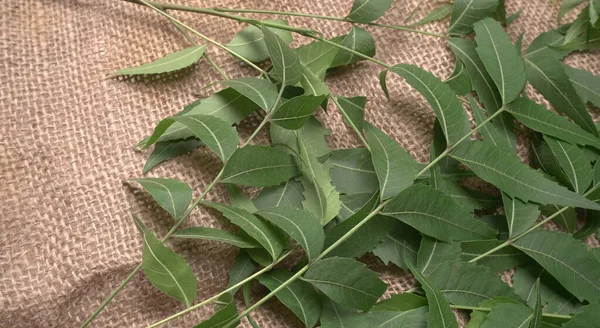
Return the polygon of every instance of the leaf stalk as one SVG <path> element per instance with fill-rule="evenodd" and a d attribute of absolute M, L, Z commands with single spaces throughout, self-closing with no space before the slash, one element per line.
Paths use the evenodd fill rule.
<path fill-rule="evenodd" d="M 456 309 L 470 310 L 475 311 L 489 312 L 493 309 L 486 307 L 476 307 L 472 306 L 460 305 L 450 304 L 450 307 Z M 570 319 L 573 317 L 569 315 L 565 315 L 550 313 L 543 313 L 542 316 L 552 318 L 566 319 Z"/>

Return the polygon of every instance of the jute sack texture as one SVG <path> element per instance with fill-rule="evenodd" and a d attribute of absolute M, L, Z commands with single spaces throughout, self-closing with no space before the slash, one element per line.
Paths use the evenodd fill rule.
<path fill-rule="evenodd" d="M 127 82 L 104 78 L 106 74 L 121 68 L 146 62 L 188 46 L 187 41 L 166 20 L 147 8 L 119 1 L 63 0 L 4 0 L 0 17 L 0 254 L 0 327 L 77 327 L 140 261 L 142 245 L 130 215 L 130 208 L 160 236 L 173 224 L 166 213 L 156 206 L 150 197 L 136 187 L 122 182 L 128 178 L 141 176 L 141 169 L 148 154 L 135 153 L 130 147 L 150 133 L 158 120 L 179 111 L 183 106 L 208 92 L 203 86 L 220 78 L 204 60 L 189 72 L 169 81 Z M 399 78 L 388 77 L 392 100 L 386 100 L 378 84 L 378 73 L 383 68 L 364 62 L 337 71 L 328 78 L 328 84 L 337 95 L 368 95 L 366 118 L 392 136 L 419 161 L 427 162 L 434 116 L 424 99 Z M 182 304 L 155 290 L 141 272 L 93 323 L 91 327 L 142 327 L 183 309 Z M 431 71 L 440 78 L 448 78 L 454 65 L 454 58 L 444 40 L 410 33 L 369 27 L 378 44 L 377 58 L 390 64 L 410 63 Z M 198 300 L 208 298 L 223 289 L 237 249 L 216 242 L 171 240 L 169 244 L 189 262 L 198 279 Z M 150 172 L 149 176 L 178 178 L 196 187 L 196 197 L 219 171 L 221 161 L 207 150 L 200 149 L 162 165 Z M 229 0 L 189 1 L 185 4 L 205 7 L 256 8 L 344 16 L 351 8 L 352 0 L 237 1 Z M 556 27 L 557 6 L 548 0 L 507 0 L 508 13 L 524 8 L 523 15 L 508 29 L 514 41 L 522 31 L 525 45 L 541 32 Z M 220 42 L 227 43 L 243 25 L 217 17 L 171 12 L 177 17 Z M 301 327 L 301 322 L 277 301 L 270 301 L 252 315 L 261 327 Z M 414 280 L 394 266 L 386 267 L 377 259 L 367 256 L 364 260 L 390 285 L 386 296 L 410 288 Z M 337 111 L 319 117 L 333 133 L 329 139 L 332 149 L 359 145 L 352 131 L 346 128 Z M 286 18 L 294 25 L 318 29 L 330 37 L 348 32 L 349 24 L 302 18 Z M 211 46 L 207 52 L 234 78 L 256 74 L 221 50 Z M 232 229 L 225 219 L 204 208 L 196 209 L 186 224 Z M 381 21 L 399 25 L 420 0 L 398 0 Z M 597 53 L 572 55 L 566 63 L 600 75 L 600 59 Z M 207 306 L 172 322 L 169 327 L 189 327 L 209 316 L 213 309 Z M 242 137 L 247 137 L 260 121 L 254 116 L 238 127 Z M 448 24 L 447 20 L 422 28 L 430 32 L 444 33 Z M 218 186 L 208 196 L 213 201 L 225 201 L 224 189 Z M 417 19 L 436 5 L 435 1 L 424 1 Z M 529 87 L 528 94 L 540 103 L 544 100 Z M 296 36 L 296 45 L 310 41 Z M 254 299 L 266 290 L 258 287 Z M 267 142 L 264 133 L 256 142 Z M 519 154 L 527 154 L 522 146 Z"/>

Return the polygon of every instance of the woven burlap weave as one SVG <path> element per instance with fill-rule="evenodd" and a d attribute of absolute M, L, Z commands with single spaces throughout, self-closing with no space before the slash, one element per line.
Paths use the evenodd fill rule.
<path fill-rule="evenodd" d="M 124 82 L 105 78 L 106 74 L 120 68 L 146 62 L 187 46 L 187 41 L 162 17 L 146 8 L 121 1 L 63 0 L 5 0 L 0 17 L 0 215 L 0 327 L 74 327 L 79 325 L 140 261 L 141 243 L 129 213 L 131 208 L 159 235 L 163 235 L 172 223 L 164 211 L 157 207 L 148 195 L 122 181 L 139 176 L 147 154 L 133 152 L 131 146 L 150 132 L 158 120 L 178 111 L 198 94 L 208 94 L 203 86 L 220 78 L 204 60 L 182 78 L 150 83 Z M 335 72 L 327 81 L 336 94 L 369 96 L 366 118 L 391 135 L 419 161 L 426 162 L 434 117 L 424 98 L 395 76 L 388 78 L 392 99 L 386 100 L 378 85 L 379 66 L 362 63 Z M 154 289 L 140 273 L 93 323 L 92 327 L 141 327 L 181 310 L 183 305 Z M 409 63 L 420 66 L 442 78 L 450 76 L 455 59 L 442 39 L 398 31 L 368 28 L 378 42 L 377 58 L 390 64 Z M 190 263 L 198 278 L 198 299 L 205 299 L 224 288 L 237 249 L 213 242 L 173 242 L 168 243 Z M 207 150 L 198 150 L 157 167 L 148 176 L 177 178 L 197 187 L 196 196 L 220 169 L 220 161 Z M 189 5 L 268 9 L 342 16 L 350 10 L 352 0 L 236 1 L 232 0 L 190 1 Z M 514 40 L 523 31 L 525 46 L 539 33 L 554 27 L 557 8 L 550 0 L 506 0 L 510 14 L 524 7 L 523 15 L 508 29 Z M 175 15 L 220 42 L 227 43 L 242 26 L 226 19 L 183 13 Z M 270 301 L 253 315 L 261 327 L 301 327 L 300 323 L 291 312 L 275 301 Z M 343 125 L 339 114 L 332 110 L 320 118 L 333 133 L 329 141 L 332 148 L 350 147 L 358 144 L 352 132 Z M 367 256 L 366 260 L 390 285 L 387 295 L 409 288 L 413 281 L 398 268 L 384 266 L 377 260 Z M 432 1 L 398 0 L 381 21 L 398 25 L 419 2 L 426 2 L 417 18 L 436 4 Z M 350 25 L 338 22 L 291 18 L 291 24 L 322 30 L 328 36 L 345 33 Z M 256 74 L 239 64 L 224 52 L 212 47 L 207 51 L 231 76 Z M 202 208 L 194 211 L 188 224 L 232 228 L 225 220 Z M 597 53 L 571 55 L 568 64 L 600 74 L 600 61 Z M 189 327 L 210 315 L 212 308 L 206 307 L 172 322 L 171 327 Z M 240 127 L 244 137 L 257 126 L 258 118 L 251 118 Z M 448 20 L 424 27 L 428 31 L 444 33 Z M 224 191 L 219 187 L 210 192 L 209 199 L 224 201 Z M 538 101 L 543 100 L 529 89 L 528 93 Z M 256 298 L 265 290 L 258 288 Z M 257 142 L 266 142 L 264 134 Z M 309 42 L 296 37 L 298 43 Z"/>

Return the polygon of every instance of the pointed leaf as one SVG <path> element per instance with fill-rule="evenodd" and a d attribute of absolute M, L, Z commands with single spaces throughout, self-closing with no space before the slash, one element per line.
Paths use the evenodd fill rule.
<path fill-rule="evenodd" d="M 415 161 L 410 154 L 397 143 L 384 133 L 370 124 L 365 124 L 365 130 L 367 139 L 371 148 L 371 154 L 372 160 L 379 182 L 381 193 L 381 199 L 385 200 L 394 196 L 414 183 L 414 177 L 418 172 L 418 168 Z"/>
<path fill-rule="evenodd" d="M 408 267 L 415 278 L 420 283 L 426 294 L 429 305 L 429 313 L 427 319 L 428 327 L 458 328 L 458 324 L 454 315 L 450 308 L 448 302 L 436 286 L 419 271 L 416 268 L 411 262 L 407 260 Z"/>
<path fill-rule="evenodd" d="M 233 294 L 228 293 L 219 298 L 219 302 L 227 303 L 216 312 L 208 319 L 197 325 L 193 328 L 223 328 L 227 326 L 230 322 L 232 320 L 236 318 L 238 314 L 237 312 L 237 308 L 233 299 Z M 237 326 L 239 322 L 234 325 Z"/>
<path fill-rule="evenodd" d="M 361 148 L 353 149 L 339 149 L 332 152 L 331 156 L 328 160 L 331 165 L 330 173 L 332 181 L 336 189 L 341 193 L 350 195 L 360 193 L 373 193 L 379 190 L 379 184 L 375 170 L 372 163 L 370 153 L 367 149 Z"/>
<path fill-rule="evenodd" d="M 296 97 L 295 97 L 288 100 L 278 107 L 274 114 L 272 115 L 271 122 L 287 129 L 294 130 L 300 129 L 305 123 L 319 107 L 319 105 L 328 97 L 324 96 L 301 95 Z"/>
<path fill-rule="evenodd" d="M 369 204 L 368 211 L 370 211 L 375 208 L 375 204 L 379 201 L 379 193 L 360 193 L 362 194 L 346 195 L 342 195 L 340 198 L 342 202 L 342 207 L 338 217 L 343 221 L 354 215 L 365 207 L 365 205 Z"/>
<path fill-rule="evenodd" d="M 383 210 L 381 214 L 394 217 L 405 223 L 410 225 L 425 234 L 443 241 L 450 242 L 453 240 L 466 240 L 489 239 L 495 237 L 495 232 L 486 226 L 486 224 L 477 220 L 461 206 L 453 202 L 451 198 L 443 193 L 428 186 L 422 185 L 413 185 L 394 197 Z"/>
<path fill-rule="evenodd" d="M 571 52 L 569 50 L 565 50 L 557 49 L 556 47 L 563 44 L 564 38 L 563 34 L 556 30 L 551 30 L 542 33 L 535 38 L 532 42 L 527 49 L 526 53 L 526 57 L 530 58 L 534 56 L 551 57 L 560 60 Z"/>
<path fill-rule="evenodd" d="M 277 292 L 275 295 L 284 305 L 294 312 L 299 319 L 304 323 L 306 327 L 313 327 L 319 319 L 321 314 L 322 308 L 318 294 L 310 284 L 300 280 L 295 280 L 284 288 Z M 293 272 L 282 270 L 273 270 L 259 276 L 258 281 L 272 291 L 294 276 Z"/>
<path fill-rule="evenodd" d="M 222 242 L 241 248 L 259 248 L 262 246 L 254 240 L 241 235 L 234 234 L 228 231 L 204 227 L 192 227 L 183 229 L 176 232 L 172 237 L 180 238 L 193 239 L 212 240 Z"/>
<path fill-rule="evenodd" d="M 443 19 L 451 13 L 453 8 L 453 4 L 443 4 L 433 9 L 431 12 L 430 12 L 423 18 L 417 22 L 411 25 L 411 27 L 415 27 L 427 24 L 436 21 Z"/>
<path fill-rule="evenodd" d="M 417 268 L 423 275 L 428 276 L 432 272 L 434 272 L 437 268 L 443 264 L 458 261 L 460 258 L 461 253 L 460 244 L 456 243 L 446 243 L 427 236 L 423 236 L 420 244 L 417 263 Z"/>
<path fill-rule="evenodd" d="M 513 242 L 514 246 L 527 254 L 535 260 L 554 277 L 570 292 L 581 300 L 587 300 L 591 302 L 600 300 L 600 272 L 598 268 L 599 263 L 583 244 L 578 241 L 567 234 L 544 230 L 535 230 Z"/>
<path fill-rule="evenodd" d="M 364 121 L 364 109 L 366 104 L 367 98 L 361 96 L 349 98 L 338 96 L 336 98 L 340 106 L 339 109 L 342 114 L 344 118 L 344 122 L 348 125 L 352 126 L 358 131 L 363 131 Z"/>
<path fill-rule="evenodd" d="M 510 143 L 510 139 L 505 138 L 501 131 L 495 125 L 491 124 L 485 124 L 479 131 L 481 134 L 484 142 L 487 142 L 491 144 L 495 147 L 499 147 L 504 149 L 510 151 L 514 149 L 513 145 Z M 481 109 L 475 101 L 472 95 L 468 95 L 470 106 L 477 125 L 480 126 L 488 117 L 484 114 L 483 109 Z"/>
<path fill-rule="evenodd" d="M 229 159 L 230 156 L 235 152 L 238 147 L 239 137 L 236 129 L 226 122 L 216 117 L 205 115 L 194 115 L 192 116 L 183 116 L 174 118 L 175 121 L 184 125 L 191 131 L 212 150 L 225 162 Z"/>
<path fill-rule="evenodd" d="M 233 183 L 248 186 L 254 186 L 261 187 L 277 185 L 299 174 L 298 168 L 292 155 L 289 154 L 282 150 L 274 148 L 258 145 L 252 145 L 237 149 L 223 168 L 223 174 L 221 182 L 226 183 Z"/>
<path fill-rule="evenodd" d="M 271 59 L 273 67 L 273 72 L 277 79 L 287 85 L 294 85 L 300 81 L 302 74 L 302 65 L 298 57 L 277 34 L 273 33 L 270 29 L 263 26 L 261 29 L 264 35 L 264 39 L 269 56 Z"/>
<path fill-rule="evenodd" d="M 470 79 L 464 64 L 459 60 L 457 60 L 455 66 L 453 73 L 451 75 L 444 83 L 450 86 L 451 89 L 458 95 L 464 95 L 470 92 L 472 88 Z"/>
<path fill-rule="evenodd" d="M 303 65 L 302 75 L 300 83 L 305 92 L 306 95 L 323 96 L 329 96 L 331 92 L 328 87 L 324 82 L 324 81 Z"/>
<path fill-rule="evenodd" d="M 449 34 L 462 35 L 470 34 L 473 30 L 473 24 L 478 21 L 492 14 L 496 9 L 498 5 L 498 0 L 455 0 L 453 6 L 451 19 L 448 31 Z"/>
<path fill-rule="evenodd" d="M 266 47 L 263 32 L 257 27 L 252 25 L 243 29 L 235 35 L 233 39 L 227 44 L 227 48 L 232 50 L 239 55 L 252 62 L 259 62 L 268 58 L 269 54 Z M 291 31 L 272 28 L 268 28 L 274 33 L 278 35 L 285 44 L 290 44 L 293 40 Z M 264 20 L 264 22 L 274 23 L 282 25 L 288 25 L 287 21 L 280 19 L 273 20 Z"/>
<path fill-rule="evenodd" d="M 274 108 L 275 103 L 277 99 L 278 93 L 276 86 L 268 80 L 266 79 L 247 77 L 241 77 L 243 78 L 232 79 L 221 81 L 220 84 L 227 86 L 235 90 L 247 98 L 253 101 L 257 105 L 266 111 L 269 111 Z"/>
<path fill-rule="evenodd" d="M 505 193 L 502 193 L 502 197 L 508 225 L 509 234 L 510 238 L 516 236 L 524 232 L 535 224 L 536 221 L 540 214 L 539 206 L 535 204 L 524 202 L 516 198 L 511 197 Z"/>
<path fill-rule="evenodd" d="M 539 277 L 536 283 L 536 302 L 534 307 L 534 311 L 532 320 L 531 320 L 529 328 L 543 328 L 544 326 L 542 316 L 542 309 L 544 305 L 541 300 L 540 283 Z"/>
<path fill-rule="evenodd" d="M 530 323 L 533 317 L 533 313 L 528 307 L 518 304 L 499 304 L 491 308 L 491 312 L 487 315 L 486 320 L 481 327 L 486 328 L 525 327 Z"/>
<path fill-rule="evenodd" d="M 584 102 L 590 102 L 600 109 L 600 76 L 594 75 L 587 71 L 574 68 L 569 66 L 565 66 L 566 72 L 570 79 L 578 94 Z"/>
<path fill-rule="evenodd" d="M 340 49 L 340 48 L 322 41 L 315 41 L 305 45 L 301 46 L 295 49 L 296 52 L 303 66 L 315 75 L 319 81 L 323 81 L 325 77 L 326 72 L 331 66 Z M 338 44 L 342 42 L 343 36 L 329 40 Z"/>
<path fill-rule="evenodd" d="M 561 21 L 564 16 L 565 15 L 574 9 L 579 5 L 585 2 L 587 0 L 563 0 L 561 4 L 558 14 L 557 18 L 557 22 L 560 24 Z"/>
<path fill-rule="evenodd" d="M 569 179 L 572 187 L 575 192 L 582 194 L 585 192 L 591 183 L 593 178 L 593 172 L 591 164 L 583 149 L 578 146 L 550 137 L 544 138 L 557 159 L 561 167 Z"/>
<path fill-rule="evenodd" d="M 524 98 L 519 98 L 509 105 L 508 110 L 512 115 L 526 126 L 534 130 L 550 136 L 576 144 L 583 145 L 590 145 L 600 149 L 600 140 L 597 136 L 593 135 L 572 123 L 565 117 L 558 115 L 541 105 L 537 104 L 531 100 Z"/>
<path fill-rule="evenodd" d="M 598 136 L 598 132 L 596 130 L 591 117 L 584 104 L 571 83 L 562 63 L 555 58 L 542 56 L 535 56 L 526 58 L 526 68 L 528 81 L 559 111 L 565 114 L 585 130 L 593 135 Z"/>
<path fill-rule="evenodd" d="M 156 143 L 153 151 L 147 159 L 143 169 L 142 173 L 146 173 L 157 165 L 174 157 L 180 155 L 190 152 L 202 145 L 202 142 L 195 139 L 186 139 L 184 140 L 175 140 L 166 142 L 162 142 Z"/>
<path fill-rule="evenodd" d="M 303 188 L 301 183 L 292 179 L 291 179 L 278 186 L 263 188 L 259 194 L 252 200 L 255 206 L 260 210 L 281 206 L 292 206 L 298 208 L 302 208 L 303 195 L 302 197 Z"/>
<path fill-rule="evenodd" d="M 252 202 L 237 185 L 231 184 L 225 184 L 226 189 L 228 198 L 232 207 L 243 209 L 251 213 L 257 212 L 257 209 Z"/>
<path fill-rule="evenodd" d="M 475 23 L 474 28 L 476 35 L 475 39 L 478 45 L 476 50 L 496 85 L 499 91 L 504 104 L 508 104 L 518 97 L 525 85 L 526 80 L 525 71 L 525 66 L 522 59 L 517 53 L 509 37 L 500 24 L 491 18 L 486 18 Z"/>
<path fill-rule="evenodd" d="M 240 250 L 236 257 L 232 267 L 229 272 L 229 276 L 228 283 L 226 289 L 235 285 L 249 277 L 253 273 L 257 266 L 244 250 Z M 232 291 L 230 293 L 235 294 L 239 288 Z"/>
<path fill-rule="evenodd" d="M 346 18 L 359 23 L 369 23 L 375 20 L 384 15 L 384 14 L 391 6 L 394 0 L 354 0 L 352 8 L 350 12 L 346 17 Z"/>
<path fill-rule="evenodd" d="M 563 325 L 564 328 L 594 328 L 600 321 L 600 304 L 596 303 L 597 304 L 591 304 L 583 308 L 582 312 L 574 316 L 570 321 Z"/>
<path fill-rule="evenodd" d="M 167 55 L 154 61 L 139 66 L 122 69 L 111 74 L 111 76 L 128 75 L 162 74 L 182 69 L 192 65 L 198 61 L 202 56 L 207 45 L 201 46 L 193 46 Z"/>
<path fill-rule="evenodd" d="M 389 230 L 384 241 L 373 250 L 373 253 L 383 261 L 386 266 L 390 262 L 396 265 L 406 271 L 408 270 L 405 260 L 405 256 L 409 260 L 415 262 L 417 261 L 418 252 L 421 239 L 420 233 L 411 227 L 399 221 L 397 221 Z"/>
<path fill-rule="evenodd" d="M 370 57 L 374 57 L 376 52 L 375 41 L 369 32 L 357 26 L 353 26 L 348 35 L 346 35 L 341 43 L 341 46 L 348 48 Z M 329 67 L 334 67 L 352 64 L 365 59 L 343 49 L 340 49 Z"/>
<path fill-rule="evenodd" d="M 357 258 L 372 250 L 381 242 L 385 239 L 395 220 L 389 217 L 379 215 L 374 217 L 361 227 L 347 239 L 342 243 L 338 245 L 335 249 L 326 255 L 330 257 L 333 256 Z M 333 227 L 327 234 L 325 240 L 325 248 L 329 247 L 345 235 L 365 218 L 370 213 L 360 213 L 360 212 Z"/>
<path fill-rule="evenodd" d="M 483 265 L 491 268 L 493 272 L 501 272 L 515 267 L 522 264 L 530 261 L 529 257 L 525 254 L 512 246 L 506 246 L 484 257 L 476 262 L 476 264 Z M 473 259 L 488 252 L 502 244 L 505 241 L 497 240 L 481 240 L 477 241 L 461 242 L 462 254 L 462 259 L 468 261 Z"/>
<path fill-rule="evenodd" d="M 332 257 L 315 262 L 306 273 L 302 279 L 313 284 L 322 292 L 337 303 L 353 308 L 365 311 L 369 310 L 376 302 L 379 297 L 384 293 L 387 287 L 385 283 L 381 281 L 376 273 L 368 269 L 364 264 L 348 258 Z"/>
<path fill-rule="evenodd" d="M 309 260 L 315 259 L 320 253 L 323 248 L 323 244 L 325 239 L 325 235 L 322 227 L 319 221 L 311 212 L 291 207 L 277 207 L 256 212 L 256 214 L 279 227 L 299 243 L 306 252 Z"/>
<path fill-rule="evenodd" d="M 573 208 L 568 208 L 567 210 L 563 211 L 551 221 L 557 224 L 563 229 L 568 232 L 574 233 L 576 229 L 577 219 L 577 211 Z M 548 216 L 554 215 L 557 212 L 562 209 L 561 207 L 554 205 L 541 206 L 542 214 Z"/>
<path fill-rule="evenodd" d="M 171 215 L 176 221 L 181 218 L 190 204 L 192 197 L 192 189 L 186 184 L 178 180 L 161 178 L 138 178 L 129 180 L 138 182 L 154 199 L 161 207 L 171 214 Z"/>
<path fill-rule="evenodd" d="M 275 228 L 249 212 L 244 210 L 227 206 L 222 204 L 209 202 L 202 202 L 202 204 L 210 207 L 220 212 L 234 224 L 241 228 L 246 233 L 266 249 L 273 259 L 276 259 L 281 254 L 285 242 L 281 235 Z"/>
<path fill-rule="evenodd" d="M 598 205 L 544 177 L 543 175 L 520 162 L 517 156 L 512 155 L 501 149 L 491 147 L 481 142 L 471 142 L 460 146 L 450 155 L 466 165 L 484 180 L 491 183 L 510 196 L 518 198 L 525 202 L 530 201 L 546 204 L 551 204 L 596 209 L 600 209 Z"/>

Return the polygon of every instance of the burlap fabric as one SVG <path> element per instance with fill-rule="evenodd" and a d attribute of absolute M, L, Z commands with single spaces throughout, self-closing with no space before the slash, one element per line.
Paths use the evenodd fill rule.
<path fill-rule="evenodd" d="M 146 62 L 187 46 L 187 41 L 167 22 L 151 10 L 119 1 L 64 0 L 60 1 L 9 0 L 3 2 L 0 18 L 0 174 L 0 210 L 2 221 L 0 240 L 0 327 L 74 327 L 79 325 L 139 262 L 142 244 L 128 212 L 132 208 L 159 235 L 165 234 L 172 221 L 145 193 L 122 182 L 127 178 L 139 176 L 147 154 L 134 153 L 130 146 L 150 132 L 158 120 L 176 112 L 194 99 L 194 94 L 207 94 L 203 86 L 220 78 L 204 60 L 184 77 L 167 82 L 137 83 L 104 79 L 106 74 L 123 67 Z M 420 161 L 426 162 L 434 117 L 424 99 L 399 78 L 390 77 L 389 85 L 393 100 L 386 100 L 378 85 L 379 66 L 362 63 L 335 73 L 328 80 L 331 89 L 340 95 L 368 95 L 367 118 L 395 138 Z M 144 326 L 183 309 L 180 303 L 156 291 L 140 273 L 96 320 L 93 327 L 137 327 Z M 441 78 L 449 77 L 455 59 L 443 40 L 398 31 L 369 28 L 378 43 L 378 58 L 388 63 L 412 63 L 431 71 Z M 236 250 L 218 243 L 173 241 L 169 243 L 188 260 L 198 278 L 198 299 L 205 299 L 224 288 Z M 198 150 L 160 166 L 148 175 L 178 178 L 202 190 L 219 171 L 220 161 L 208 151 Z M 254 1 L 213 0 L 188 2 L 192 5 L 273 9 L 342 16 L 350 10 L 352 0 L 294 1 Z M 507 2 L 509 13 L 524 7 L 524 13 L 509 30 L 513 38 L 525 31 L 525 46 L 539 33 L 555 26 L 557 6 L 546 0 Z M 178 17 L 217 40 L 227 43 L 242 26 L 232 21 L 199 15 L 176 13 Z M 286 308 L 271 300 L 253 315 L 261 327 L 299 327 L 300 323 Z M 357 144 L 352 132 L 343 126 L 340 116 L 333 110 L 320 118 L 333 133 L 329 141 L 333 148 L 348 147 Z M 367 257 L 366 261 L 390 284 L 389 293 L 399 292 L 411 286 L 413 280 L 394 267 L 384 267 L 378 260 Z M 345 33 L 349 25 L 338 22 L 290 18 L 291 24 L 319 29 L 329 36 Z M 255 73 L 213 47 L 207 52 L 234 77 Z M 198 209 L 190 218 L 189 225 L 233 228 L 225 220 L 204 209 Z M 399 24 L 420 1 L 398 0 L 382 21 Z M 597 53 L 572 56 L 568 63 L 600 74 L 600 61 Z M 192 326 L 211 314 L 210 306 L 171 322 L 172 327 Z M 246 137 L 258 120 L 252 117 L 239 128 Z M 446 21 L 423 28 L 442 34 L 447 25 Z M 209 199 L 224 201 L 224 191 L 219 187 L 210 193 Z M 423 5 L 422 13 L 433 7 L 434 2 Z"/>

